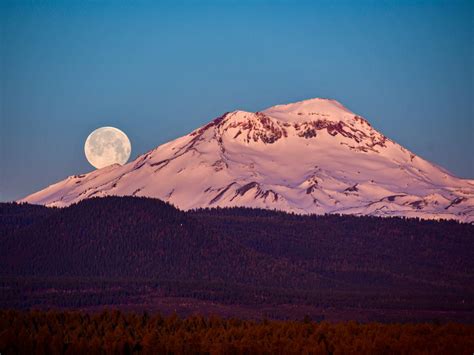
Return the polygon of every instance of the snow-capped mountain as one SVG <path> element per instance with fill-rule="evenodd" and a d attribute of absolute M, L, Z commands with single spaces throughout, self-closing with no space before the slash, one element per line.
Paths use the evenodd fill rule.
<path fill-rule="evenodd" d="M 355 114 L 336 101 L 325 99 L 311 99 L 291 104 L 275 106 L 257 113 L 241 111 L 229 112 L 188 134 L 156 148 L 124 166 L 114 165 L 85 174 L 72 176 L 27 197 L 21 201 L 52 206 L 66 206 L 86 198 L 110 195 L 129 195 L 154 197 L 167 201 L 184 210 L 202 207 L 246 206 L 281 210 L 298 213 L 331 213 L 454 219 L 474 223 L 474 180 L 457 178 L 445 170 L 421 158 L 379 133 L 363 118 Z"/>

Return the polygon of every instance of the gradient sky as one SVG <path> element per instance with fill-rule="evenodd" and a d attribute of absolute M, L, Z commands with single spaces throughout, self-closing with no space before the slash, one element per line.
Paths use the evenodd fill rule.
<path fill-rule="evenodd" d="M 277 104 L 315 97 L 333 98 L 369 120 L 375 128 L 417 154 L 448 169 L 459 176 L 474 178 L 473 143 L 474 96 L 473 51 L 473 1 L 302 1 L 85 1 L 0 1 L 1 55 L 0 200 L 17 199 L 71 175 L 94 170 L 85 159 L 83 148 L 87 134 L 101 126 L 115 126 L 127 133 L 132 143 L 131 159 L 167 141 L 185 134 L 225 112 L 237 109 L 256 111 Z"/>

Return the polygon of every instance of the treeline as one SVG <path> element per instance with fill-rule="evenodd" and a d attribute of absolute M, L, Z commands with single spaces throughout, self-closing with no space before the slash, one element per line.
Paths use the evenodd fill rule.
<path fill-rule="evenodd" d="M 383 324 L 377 323 L 359 324 L 355 322 L 337 323 L 333 324 L 325 322 L 316 323 L 307 318 L 301 321 L 254 321 L 234 319 L 224 319 L 214 316 L 207 318 L 196 315 L 183 319 L 175 315 L 168 316 L 128 313 L 122 313 L 118 311 L 105 311 L 94 314 L 88 314 L 76 312 L 0 311 L 0 353 L 5 354 L 167 354 L 260 354 L 382 354 L 471 354 L 474 347 L 474 325 L 450 324 Z"/>
<path fill-rule="evenodd" d="M 0 241 L 5 237 L 12 234 L 21 229 L 33 224 L 54 214 L 58 210 L 55 208 L 49 208 L 42 206 L 23 203 L 20 204 L 16 203 L 0 203 Z"/>
<path fill-rule="evenodd" d="M 344 216 L 299 216 L 278 212 L 239 208 L 195 211 L 186 213 L 156 199 L 125 197 L 107 197 L 87 200 L 65 209 L 49 209 L 36 206 L 2 204 L 0 210 L 2 248 L 0 252 L 0 276 L 78 277 L 133 278 L 230 282 L 272 287 L 312 289 L 317 288 L 338 288 L 356 283 L 359 288 L 390 287 L 403 286 L 413 289 L 435 290 L 448 287 L 461 291 L 473 291 L 472 282 L 474 238 L 474 226 L 450 221 L 422 221 L 411 219 Z"/>
<path fill-rule="evenodd" d="M 137 289 L 147 289 L 158 294 L 196 298 L 224 303 L 257 304 L 293 303 L 325 307 L 390 308 L 433 311 L 466 311 L 474 308 L 473 258 L 474 242 L 474 226 L 453 221 L 427 221 L 412 219 L 345 216 L 304 216 L 264 210 L 241 208 L 202 210 L 183 212 L 157 199 L 126 197 L 92 198 L 63 209 L 50 209 L 32 205 L 0 204 L 0 282 L 6 280 L 0 296 L 0 307 L 25 308 L 39 304 L 89 305 L 126 303 L 127 297 L 137 297 Z M 80 281 L 94 278 L 98 280 L 126 281 L 123 287 L 97 292 L 93 282 L 76 293 L 56 284 L 57 293 L 31 291 L 30 282 L 13 284 L 17 280 L 65 280 Z M 133 286 L 133 280 L 145 282 L 139 287 Z"/>

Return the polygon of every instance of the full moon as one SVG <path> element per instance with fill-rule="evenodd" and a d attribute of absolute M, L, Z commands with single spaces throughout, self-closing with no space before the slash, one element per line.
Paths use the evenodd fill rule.
<path fill-rule="evenodd" d="M 113 127 L 101 127 L 90 133 L 85 142 L 84 149 L 86 157 L 91 165 L 98 169 L 117 163 L 121 165 L 125 164 L 129 159 L 131 151 L 131 145 L 130 141 L 125 133 L 118 129 Z"/>

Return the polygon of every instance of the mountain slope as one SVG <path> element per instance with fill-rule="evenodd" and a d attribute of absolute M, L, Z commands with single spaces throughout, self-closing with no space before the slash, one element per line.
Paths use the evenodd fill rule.
<path fill-rule="evenodd" d="M 378 132 L 364 119 L 333 100 L 312 99 L 286 105 L 280 105 L 255 113 L 240 111 L 229 112 L 187 135 L 160 146 L 124 166 L 114 165 L 87 174 L 72 176 L 27 197 L 21 201 L 52 206 L 65 206 L 93 196 L 122 195 L 156 197 L 185 210 L 203 207 L 245 206 L 274 209 L 298 213 L 332 213 L 365 215 L 455 219 L 467 222 L 474 222 L 474 180 L 460 179 L 439 167 L 422 159 Z"/>

